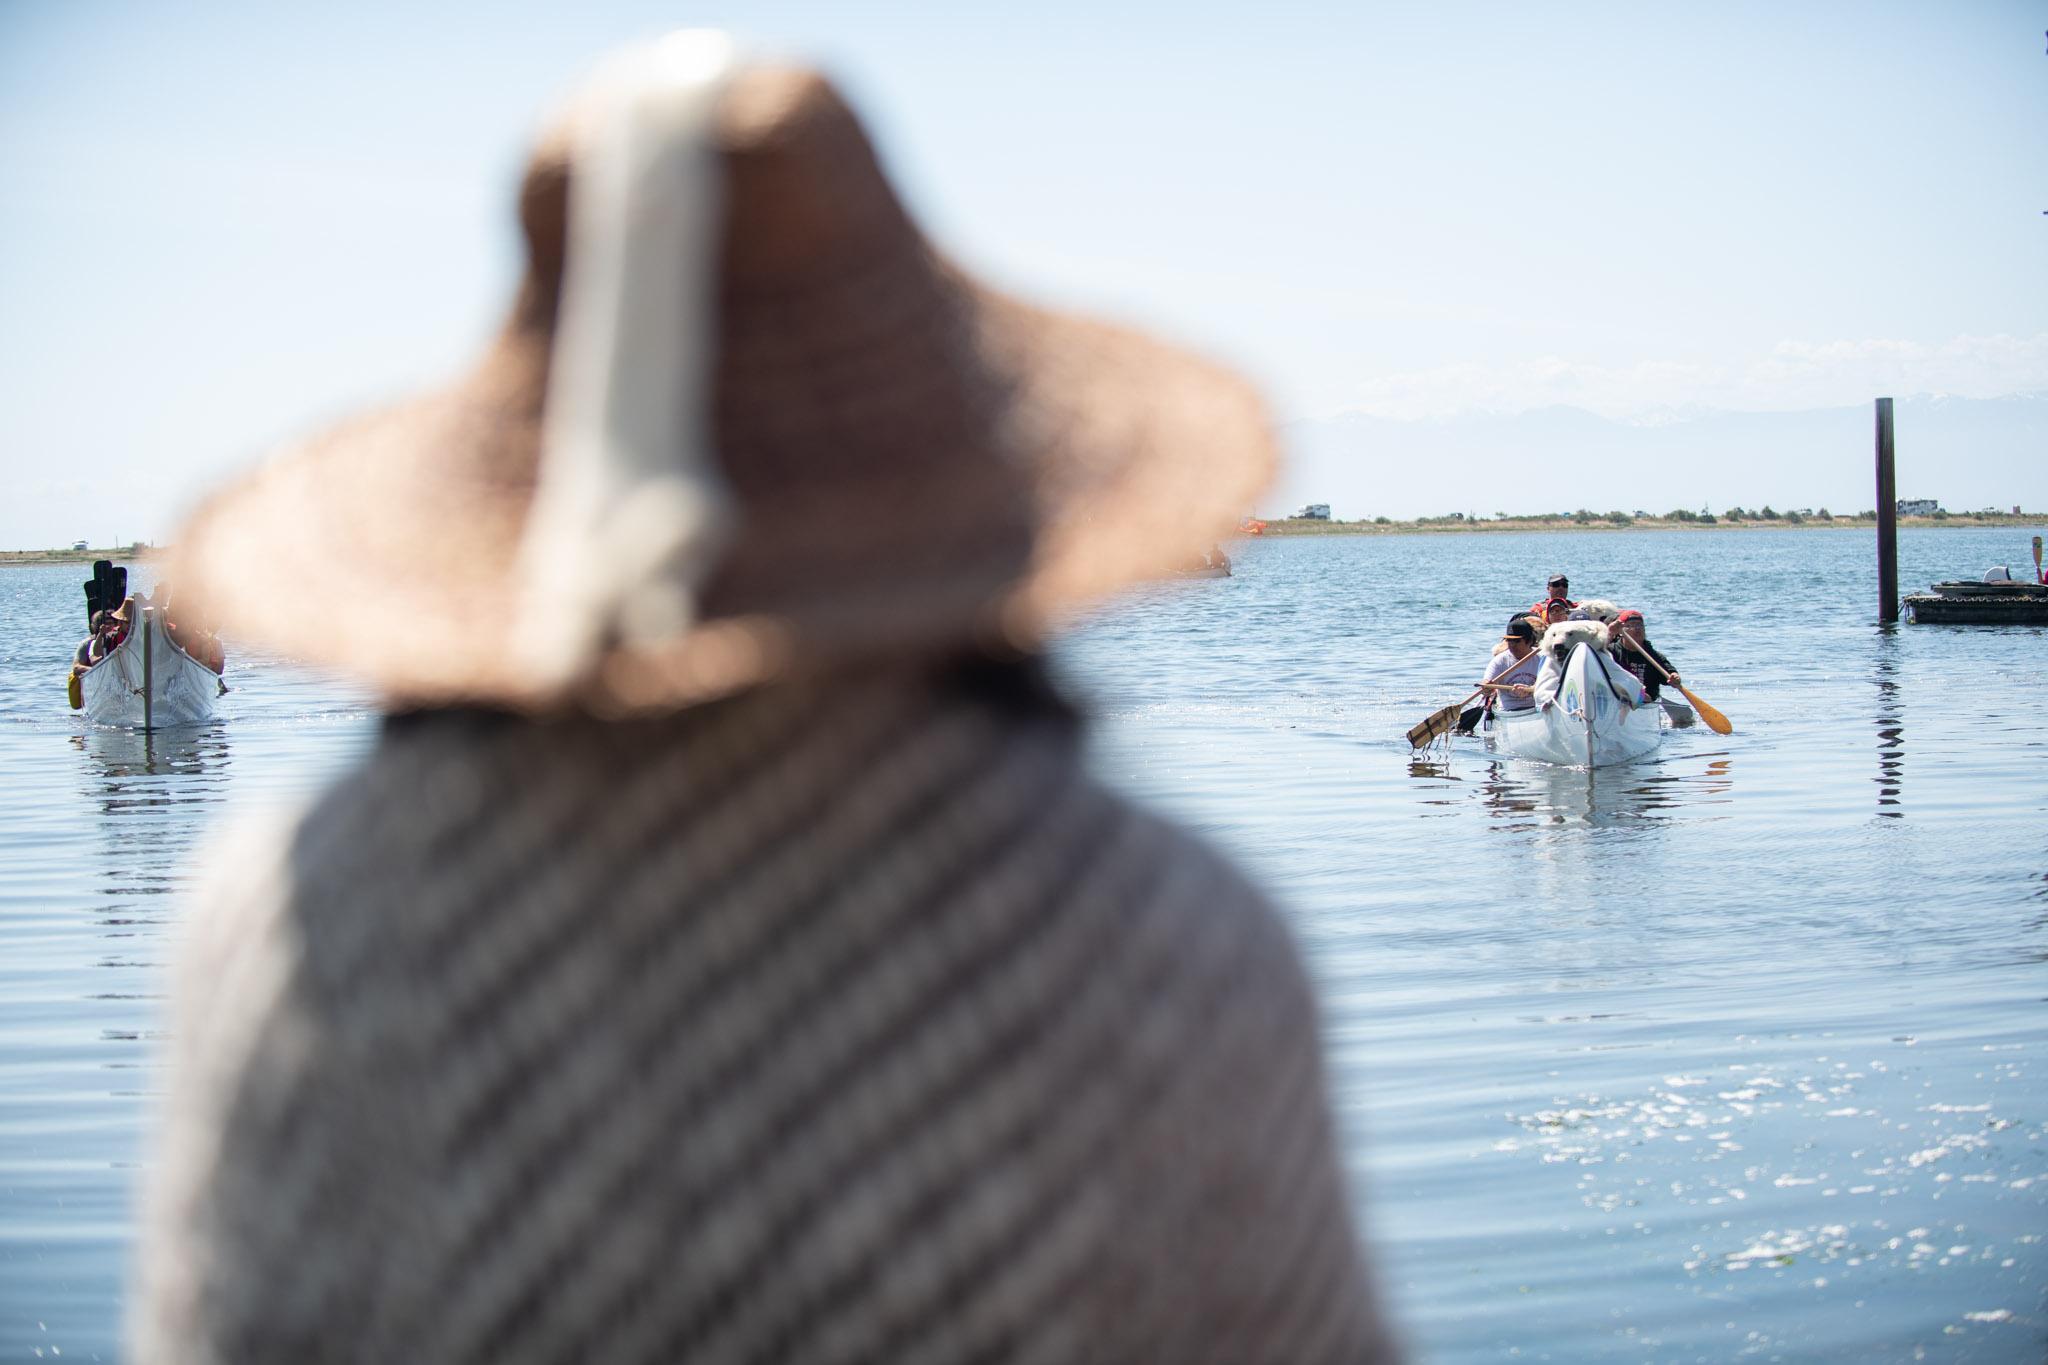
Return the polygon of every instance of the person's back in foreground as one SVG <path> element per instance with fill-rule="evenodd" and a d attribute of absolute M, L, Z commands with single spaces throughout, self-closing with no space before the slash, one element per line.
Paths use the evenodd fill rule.
<path fill-rule="evenodd" d="M 139 1360 L 723 1361 L 1358 1361 L 1388 1356 L 1339 1171 L 1312 1002 L 1284 925 L 1219 859 L 1085 776 L 1074 719 L 1032 657 L 1052 609 L 1133 575 L 1196 522 L 1231 514 L 1263 471 L 1264 426 L 1234 379 L 1125 334 L 1039 315 L 974 291 L 842 172 L 866 154 L 841 106 L 812 78 L 744 69 L 674 77 L 640 69 L 523 197 L 535 264 L 508 338 L 462 390 L 318 444 L 207 509 L 189 540 L 188 586 L 245 627 L 265 613 L 235 598 L 240 564 L 276 565 L 295 500 L 328 513 L 337 591 L 322 640 L 273 624 L 274 643 L 364 672 L 394 711 L 366 764 L 282 835 L 246 841 L 222 863 L 180 970 L 170 1104 L 145 1230 L 134 1340 Z M 606 154 L 606 120 L 711 139 L 727 199 L 706 452 L 665 463 L 673 431 L 618 400 L 672 373 L 577 334 L 580 288 L 605 296 L 601 264 L 561 287 L 550 235 L 567 170 Z M 500 594 L 507 635 L 488 657 L 449 658 L 449 630 Z M 571 236 L 570 259 L 634 263 L 631 213 Z M 615 340 L 653 295 L 623 268 L 605 310 Z M 655 528 L 621 563 L 606 506 Z M 936 534 L 909 543 L 872 528 L 879 505 Z M 472 509 L 473 537 L 450 547 L 439 526 L 448 503 Z M 371 514 L 405 506 L 435 530 L 403 538 Z M 846 221 L 858 249 L 830 259 Z"/>
<path fill-rule="evenodd" d="M 182 1128 L 221 1146 L 162 1152 L 172 1203 L 146 1324 L 169 1358 L 519 1360 L 1328 1360 L 1370 1358 L 1377 1331 L 1332 1146 L 1313 1010 L 1287 935 L 1270 910 L 1206 849 L 1106 793 L 1081 772 L 1071 722 L 962 679 L 872 676 L 813 690 L 789 685 L 653 721 L 552 723 L 448 712 L 393 721 L 368 764 L 312 812 L 274 865 L 219 902 L 180 1017 Z"/>

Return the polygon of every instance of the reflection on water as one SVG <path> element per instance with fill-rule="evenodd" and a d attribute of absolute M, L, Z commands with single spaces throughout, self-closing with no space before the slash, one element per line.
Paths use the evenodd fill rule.
<path fill-rule="evenodd" d="M 2027 1359 L 2048 1280 L 2040 1000 L 2047 990 L 2048 712 L 2039 707 L 2040 639 L 2007 632 L 1870 631 L 1863 536 L 1483 537 L 1247 545 L 1235 579 L 1140 605 L 1075 642 L 1072 671 L 1108 687 L 1107 773 L 1232 846 L 1287 903 L 1325 998 L 1334 1082 L 1398 1311 L 1420 1357 L 1434 1360 Z M 1501 613 L 1538 595 L 1540 572 L 1558 566 L 1621 603 L 1651 608 L 1660 644 L 1737 728 L 1674 727 L 1653 759 L 1590 773 L 1501 758 L 1471 737 L 1413 754 L 1405 730 L 1459 693 L 1495 637 Z M 1979 542 L 1947 534 L 1902 540 L 1902 577 L 1948 578 Z M 1915 721 L 1915 800 L 1903 802 L 1904 717 Z M 1976 705 L 1952 704 L 1967 675 Z"/>
<path fill-rule="evenodd" d="M 1733 759 L 1727 755 L 1689 754 L 1683 763 L 1648 760 L 1593 769 L 1561 767 L 1536 761 L 1488 756 L 1478 758 L 1477 795 L 1493 818 L 1491 828 L 1508 831 L 1544 826 L 1583 825 L 1596 828 L 1645 824 L 1682 809 L 1694 818 L 1716 818 L 1703 808 L 1726 803 L 1733 786 Z M 1412 778 L 1456 782 L 1450 759 L 1434 761 L 1411 760 L 1408 770 Z"/>
<path fill-rule="evenodd" d="M 14 786 L 0 840 L 0 1006 L 0 1359 L 116 1359 L 132 1183 L 141 1161 L 141 1132 L 157 1064 L 162 971 L 193 852 L 219 815 L 234 766 L 228 730 L 216 724 L 150 732 L 94 727 L 51 732 L 29 744 L 13 736 Z"/>
<path fill-rule="evenodd" d="M 61 679 L 78 630 L 75 570 L 0 569 L 0 652 L 10 665 L 0 671 L 0 896 L 0 1360 L 118 1360 L 122 1286 L 127 1266 L 133 1182 L 147 1156 L 142 1135 L 157 1078 L 163 972 L 198 852 L 230 810 L 300 797 L 358 749 L 368 731 L 358 705 L 333 686 L 271 661 L 238 657 L 230 666 L 235 687 L 213 723 L 149 732 L 91 725 L 64 706 Z"/>
<path fill-rule="evenodd" d="M 96 848 L 92 858 L 93 913 L 108 937 L 126 937 L 159 923 L 166 911 L 153 900 L 181 889 L 191 854 L 208 823 L 210 810 L 226 800 L 232 754 L 223 724 L 217 720 L 204 726 L 148 731 L 92 726 L 70 739 L 79 757 L 80 791 L 90 812 Z"/>
<path fill-rule="evenodd" d="M 147 1096 L 153 1088 L 162 967 L 193 849 L 224 799 L 232 758 L 227 736 L 218 726 L 150 733 L 87 727 L 14 747 L 16 787 L 0 842 L 0 885 L 0 1063 L 0 1285 L 11 1279 L 24 1297 L 0 1288 L 0 1317 L 0 1343 L 9 1358 L 116 1358 L 119 1290 L 125 1266 L 129 1201 Z"/>
<path fill-rule="evenodd" d="M 1897 625 L 1883 622 L 1877 629 L 1873 674 L 1877 692 L 1875 719 L 1878 737 L 1877 816 L 1897 819 L 1903 815 L 1901 794 L 1904 760 L 1904 709 L 1898 677 L 1899 667 Z"/>
<path fill-rule="evenodd" d="M 1844 532 L 1422 537 L 1247 544 L 1236 577 L 1143 594 L 1062 645 L 1057 664 L 1098 713 L 1089 744 L 1098 773 L 1225 845 L 1286 907 L 1322 994 L 1332 1082 L 1395 1312 L 1421 1360 L 2025 1359 L 2035 1355 L 2048 1261 L 2048 1086 L 2039 1000 L 2048 992 L 2048 736 L 2040 632 L 1870 630 L 1867 537 Z M 120 1290 L 162 966 L 195 851 L 229 813 L 301 800 L 362 749 L 374 728 L 359 700 L 268 661 L 243 659 L 217 725 L 183 733 L 86 732 L 61 708 L 60 670 L 0 669 L 0 1361 L 117 1358 Z M 1671 729 L 1653 760 L 1590 773 L 1495 757 L 1477 738 L 1411 754 L 1406 728 L 1467 689 L 1507 610 L 1529 602 L 1554 567 L 1626 604 L 1653 608 L 1659 643 L 1737 727 Z M 5 615 L 36 571 L 0 574 L 0 648 L 61 660 L 75 642 L 77 584 L 67 568 Z M 1982 535 L 1904 532 L 1901 578 L 1931 582 L 1986 558 Z M 1904 715 L 1914 715 L 1915 802 L 1903 802 Z M 1866 712 L 1876 682 L 1877 812 Z"/>
<path fill-rule="evenodd" d="M 1409 759 L 1409 772 L 1412 777 L 1439 780 L 1458 780 L 1453 776 L 1448 753 L 1432 751 L 1419 751 Z"/>
<path fill-rule="evenodd" d="M 107 780 L 159 776 L 204 780 L 211 769 L 218 770 L 231 756 L 224 723 L 217 720 L 204 725 L 143 731 L 125 728 L 92 726 L 70 737 L 71 746 L 86 757 L 85 770 Z M 181 790 L 186 783 L 173 783 L 167 789 L 179 793 L 175 799 L 208 800 L 207 796 L 186 796 Z"/>
<path fill-rule="evenodd" d="M 1638 761 L 1596 768 L 1569 767 L 1492 753 L 1485 731 L 1477 735 L 1448 737 L 1407 755 L 1406 769 L 1423 806 L 1452 806 L 1464 800 L 1462 768 L 1471 770 L 1475 793 L 1495 818 L 1494 829 L 1511 830 L 1537 825 L 1617 826 L 1656 820 L 1662 814 L 1684 808 L 1695 817 L 1714 818 L 1700 808 L 1726 803 L 1733 786 L 1733 758 L 1725 752 L 1685 751 L 1683 763 L 1661 751 Z M 1670 726 L 1673 731 L 1690 728 L 1690 721 Z"/>

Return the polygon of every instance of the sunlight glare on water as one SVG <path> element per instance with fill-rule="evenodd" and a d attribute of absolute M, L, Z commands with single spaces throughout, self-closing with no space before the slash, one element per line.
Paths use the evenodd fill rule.
<path fill-rule="evenodd" d="M 1333 1087 L 1388 1299 L 1418 1358 L 1431 1360 L 2036 1359 L 2048 1316 L 2048 1085 L 2041 1074 L 2048 951 L 2048 629 L 1877 627 L 1869 531 L 1817 531 L 1288 538 L 1244 543 L 1233 579 L 1159 585 L 1131 594 L 1059 647 L 1058 668 L 1096 713 L 1091 760 L 1105 778 L 1224 845 L 1274 894 L 1294 924 L 1321 992 Z M 156 1059 L 162 969 L 197 857 L 227 819 L 301 803 L 369 745 L 375 717 L 349 689 L 268 660 L 235 658 L 214 724 L 151 737 L 89 729 L 63 708 L 61 672 L 81 626 L 78 568 L 0 572 L 0 1077 L 0 1359 L 118 1359 L 121 1292 Z M 1690 686 L 1735 721 L 1733 735 L 1674 729 L 1652 760 L 1591 773 L 1494 758 L 1477 739 L 1414 755 L 1401 736 L 1426 713 L 1469 692 L 1504 621 L 1561 567 L 1576 591 L 1639 607 Z M 1905 532 L 1904 588 L 2023 558 L 2028 529 Z"/>
<path fill-rule="evenodd" d="M 2048 1094 L 2040 1068 L 2048 943 L 2048 629 L 1877 627 L 1870 533 L 1821 531 L 1287 538 L 1245 544 L 1233 579 L 1144 589 L 1068 645 L 1064 661 L 1101 710 L 1098 768 L 1232 848 L 1290 911 L 1322 989 L 1337 1094 L 1389 1293 L 1418 1353 L 1428 1359 L 1733 1359 L 2014 1358 L 2039 1342 L 2048 1277 Z M 1477 739 L 1411 755 L 1405 729 L 1471 689 L 1509 612 L 1536 600 L 1552 571 L 1570 572 L 1575 593 L 1637 607 L 1690 686 L 1735 721 L 1733 735 L 1674 729 L 1654 760 L 1591 773 L 1493 757 Z M 1904 591 L 2024 555 L 2028 531 L 1908 532 L 1901 540 Z"/>

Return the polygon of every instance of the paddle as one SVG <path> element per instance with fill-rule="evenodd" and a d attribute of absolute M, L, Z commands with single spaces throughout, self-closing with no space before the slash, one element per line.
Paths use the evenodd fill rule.
<path fill-rule="evenodd" d="M 1437 710 L 1407 732 L 1407 738 L 1413 748 L 1423 748 L 1455 728 L 1466 704 L 1482 694 L 1485 689 L 1483 685 L 1461 700 Z"/>
<path fill-rule="evenodd" d="M 1413 748 L 1422 748 L 1459 725 L 1463 718 L 1465 707 L 1474 699 L 1488 692 L 1499 692 L 1527 684 L 1492 681 L 1480 683 L 1475 691 L 1460 701 L 1439 709 L 1409 731 L 1407 736 Z M 1460 733 L 1470 733 L 1461 729 Z"/>
<path fill-rule="evenodd" d="M 1718 734 L 1725 735 L 1732 733 L 1732 725 L 1724 715 L 1683 685 L 1674 680 L 1671 673 L 1664 667 L 1628 634 L 1624 632 L 1619 637 L 1639 654 L 1685 696 L 1709 728 Z"/>
<path fill-rule="evenodd" d="M 2033 557 L 2036 569 L 2037 582 L 2048 583 L 2048 576 L 2043 575 L 2043 536 L 2035 535 L 2032 539 L 2032 545 Z"/>

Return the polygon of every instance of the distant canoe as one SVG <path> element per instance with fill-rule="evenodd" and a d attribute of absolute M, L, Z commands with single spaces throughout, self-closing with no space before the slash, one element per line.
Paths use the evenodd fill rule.
<path fill-rule="evenodd" d="M 1664 711 L 1656 704 L 1629 706 L 1609 687 L 1605 672 L 1625 689 L 1637 687 L 1637 679 L 1589 645 L 1579 644 L 1568 661 L 1557 701 L 1549 707 L 1518 711 L 1496 710 L 1490 726 L 1497 752 L 1564 766 L 1599 767 L 1635 760 L 1654 752 L 1661 741 Z"/>
<path fill-rule="evenodd" d="M 85 669 L 80 678 L 84 714 L 98 725 L 153 729 L 202 723 L 212 718 L 217 698 L 226 690 L 219 676 L 173 643 L 157 609 L 145 607 L 127 637 L 110 654 Z"/>
<path fill-rule="evenodd" d="M 1232 569 L 1228 566 L 1211 566 L 1206 567 L 1177 570 L 1175 576 L 1184 579 L 1214 579 L 1232 577 Z"/>

